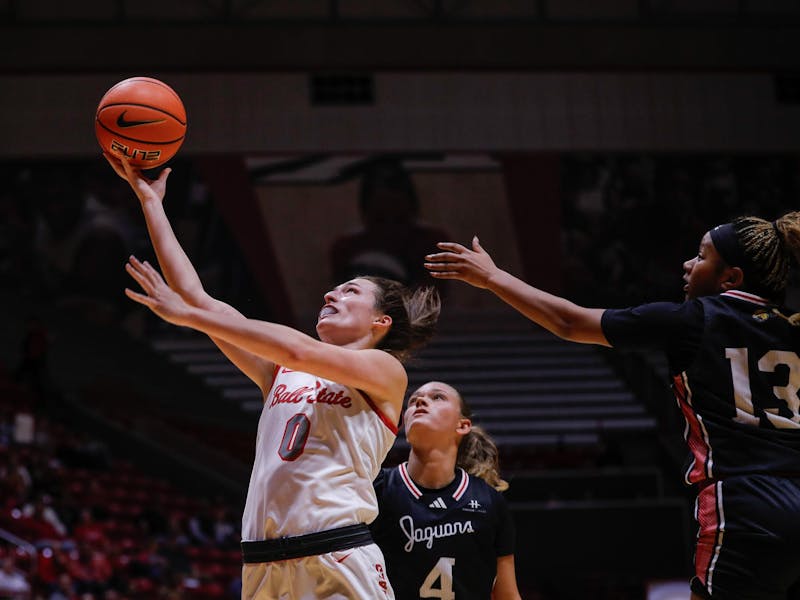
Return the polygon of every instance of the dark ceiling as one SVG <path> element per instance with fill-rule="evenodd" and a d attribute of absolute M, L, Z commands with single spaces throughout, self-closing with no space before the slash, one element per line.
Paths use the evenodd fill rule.
<path fill-rule="evenodd" d="M 75 3 L 56 0 L 0 0 L 0 70 L 5 73 L 80 72 L 135 70 L 157 66 L 162 71 L 343 70 L 450 70 L 454 69 L 565 70 L 637 70 L 668 69 L 792 71 L 800 67 L 800 4 L 794 0 L 243 0 L 84 0 Z"/>

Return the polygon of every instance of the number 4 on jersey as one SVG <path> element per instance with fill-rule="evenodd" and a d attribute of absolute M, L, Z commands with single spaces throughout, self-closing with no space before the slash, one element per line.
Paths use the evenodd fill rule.
<path fill-rule="evenodd" d="M 441 600 L 455 600 L 455 594 L 453 591 L 453 567 L 455 563 L 455 559 L 450 557 L 441 557 L 433 568 L 428 574 L 419 590 L 420 598 L 437 598 Z M 434 587 L 438 580 L 439 586 Z"/>

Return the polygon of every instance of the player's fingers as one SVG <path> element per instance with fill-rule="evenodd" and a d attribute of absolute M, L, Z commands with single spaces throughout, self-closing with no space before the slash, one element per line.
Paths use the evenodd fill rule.
<path fill-rule="evenodd" d="M 435 262 L 444 262 L 451 261 L 457 257 L 457 255 L 451 252 L 442 252 L 440 253 L 434 253 L 426 255 L 425 258 L 426 261 Z"/>
<path fill-rule="evenodd" d="M 129 255 L 128 263 L 134 267 L 138 272 L 142 273 L 146 272 L 147 261 L 141 261 L 134 255 Z"/>
<path fill-rule="evenodd" d="M 127 177 L 123 167 L 120 161 L 106 152 L 102 152 L 104 157 L 111 166 L 116 173 L 123 179 L 127 180 Z"/>
<path fill-rule="evenodd" d="M 140 261 L 133 255 L 130 255 L 126 264 L 126 267 L 130 267 L 140 273 L 144 272 L 144 264 Z"/>
<path fill-rule="evenodd" d="M 456 264 L 449 262 L 439 262 L 435 263 L 431 262 L 425 262 L 424 267 L 430 271 L 435 271 L 439 272 L 452 271 L 456 270 Z"/>
<path fill-rule="evenodd" d="M 147 296 L 143 294 L 134 291 L 126 287 L 124 291 L 128 298 L 138 303 L 146 306 L 150 309 L 152 306 L 152 300 Z"/>
<path fill-rule="evenodd" d="M 131 182 L 133 182 L 137 179 L 147 179 L 142 175 L 141 169 L 134 167 L 126 157 L 121 157 L 120 161 L 124 168 L 127 178 Z"/>
<path fill-rule="evenodd" d="M 130 183 L 131 179 L 129 173 L 125 170 L 125 166 L 121 160 L 113 155 L 105 152 L 106 158 L 111 165 L 119 176 L 126 181 Z"/>
<path fill-rule="evenodd" d="M 485 252 L 485 251 L 481 245 L 478 237 L 476 233 L 473 238 L 472 243 L 472 247 L 474 251 L 479 252 Z"/>
<path fill-rule="evenodd" d="M 437 247 L 443 250 L 447 250 L 454 253 L 459 254 L 467 250 L 463 245 L 453 242 L 438 242 Z"/>
<path fill-rule="evenodd" d="M 170 174 L 172 170 L 172 169 L 168 167 L 161 171 L 161 172 L 158 177 L 157 181 L 165 184 L 167 179 Z"/>
<path fill-rule="evenodd" d="M 129 262 L 125 264 L 125 268 L 128 273 L 145 291 L 149 292 L 152 288 L 151 282 L 142 269 L 137 266 Z"/>
<path fill-rule="evenodd" d="M 459 277 L 459 273 L 454 271 L 448 271 L 440 272 L 430 271 L 430 275 L 435 278 L 440 279 L 455 279 Z"/>
<path fill-rule="evenodd" d="M 158 270 L 145 260 L 142 264 L 144 271 L 147 275 L 153 284 L 159 284 L 163 282 L 163 278 Z"/>
<path fill-rule="evenodd" d="M 130 261 L 125 264 L 125 268 L 128 273 L 135 279 L 139 280 L 145 278 L 143 268 L 141 264 L 132 263 Z"/>
<path fill-rule="evenodd" d="M 134 170 L 129 161 L 125 157 L 121 157 L 120 159 L 120 163 L 121 163 L 125 172 L 130 176 L 132 175 Z"/>
<path fill-rule="evenodd" d="M 129 255 L 129 262 L 137 268 L 140 272 L 144 273 L 148 273 L 153 270 L 152 266 L 150 264 L 147 260 L 140 261 L 135 255 Z"/>
<path fill-rule="evenodd" d="M 139 261 L 135 256 L 131 255 L 129 259 L 130 264 L 143 276 L 146 277 L 151 284 L 155 283 L 159 278 L 153 276 L 158 274 L 148 261 Z"/>

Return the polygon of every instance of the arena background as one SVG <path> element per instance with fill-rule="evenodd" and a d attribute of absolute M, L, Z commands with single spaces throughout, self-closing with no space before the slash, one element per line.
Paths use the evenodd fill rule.
<path fill-rule="evenodd" d="M 755 210 L 771 217 L 797 206 L 800 123 L 800 8 L 790 0 L 507 0 L 109 1 L 0 0 L 0 170 L 4 178 L 0 232 L 3 471 L 2 556 L 11 557 L 35 592 L 47 598 L 64 571 L 73 572 L 71 585 L 97 597 L 152 597 L 169 591 L 189 597 L 235 597 L 237 570 L 235 530 L 215 543 L 207 528 L 237 527 L 255 428 L 253 391 L 217 363 L 202 339 L 160 325 L 121 297 L 126 253 L 148 251 L 135 201 L 102 161 L 93 132 L 94 109 L 105 90 L 126 76 L 147 75 L 169 82 L 185 102 L 189 124 L 186 142 L 174 162 L 168 211 L 210 289 L 254 317 L 274 319 L 310 330 L 320 297 L 333 279 L 329 250 L 335 239 L 360 228 L 359 183 L 369 164 L 386 159 L 403 166 L 418 193 L 420 222 L 446 231 L 463 243 L 476 233 L 502 266 L 547 289 L 594 305 L 621 305 L 679 294 L 680 263 L 695 251 L 699 231 L 736 212 Z M 656 359 L 588 349 L 572 355 L 489 296 L 466 286 L 448 286 L 441 341 L 412 368 L 412 382 L 442 373 L 472 386 L 487 427 L 500 441 L 518 533 L 517 572 L 524 598 L 684 598 L 691 561 L 691 494 L 680 486 L 680 426 Z M 585 388 L 631 394 L 630 415 L 591 404 L 595 417 L 583 419 L 589 400 Z M 63 533 L 37 530 L 36 499 L 44 497 L 65 524 Z M 42 371 L 19 373 L 33 340 L 46 340 Z M 81 581 L 70 566 L 91 564 L 111 564 L 116 575 Z M 103 540 L 82 537 L 79 513 L 89 506 Z M 505 367 L 476 369 L 458 350 L 479 348 L 478 361 L 504 360 Z M 14 474 L 21 461 L 33 481 L 18 489 Z M 659 583 L 680 582 L 671 597 Z M 546 389 L 564 402 L 544 403 Z"/>

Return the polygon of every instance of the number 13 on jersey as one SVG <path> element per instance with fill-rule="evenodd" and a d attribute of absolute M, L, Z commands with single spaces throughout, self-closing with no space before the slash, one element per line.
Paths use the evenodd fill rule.
<path fill-rule="evenodd" d="M 772 385 L 771 392 L 778 401 L 770 402 L 771 398 L 761 402 L 759 406 L 754 406 L 747 348 L 726 348 L 725 354 L 730 363 L 736 410 L 736 421 L 758 426 L 761 413 L 777 428 L 800 428 L 800 399 L 797 394 L 800 387 L 800 359 L 795 352 L 774 350 L 766 352 L 757 362 L 758 370 L 765 373 L 774 373 L 781 367 L 789 370 L 785 385 Z"/>

